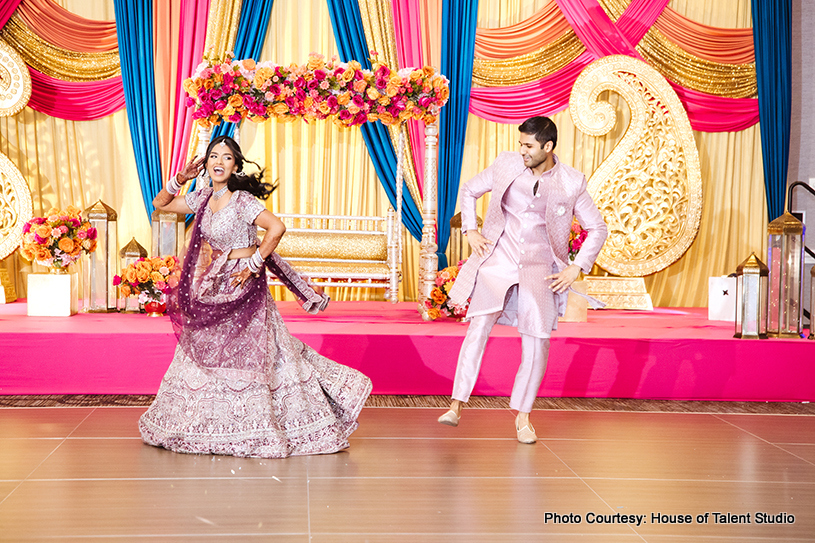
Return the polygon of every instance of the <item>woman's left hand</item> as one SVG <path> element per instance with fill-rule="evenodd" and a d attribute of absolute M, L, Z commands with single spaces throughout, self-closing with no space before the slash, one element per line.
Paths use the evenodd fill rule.
<path fill-rule="evenodd" d="M 233 273 L 231 276 L 233 279 L 232 283 L 231 283 L 233 287 L 238 287 L 238 286 L 242 288 L 252 275 L 253 275 L 249 268 L 244 268 L 242 271 Z"/>

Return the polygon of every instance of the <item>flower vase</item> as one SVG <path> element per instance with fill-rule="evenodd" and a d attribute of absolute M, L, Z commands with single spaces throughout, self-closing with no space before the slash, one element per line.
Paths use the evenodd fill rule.
<path fill-rule="evenodd" d="M 70 316 L 76 314 L 78 310 L 78 284 L 77 275 L 70 273 L 64 268 L 52 268 L 47 274 L 43 273 L 29 274 L 27 280 L 27 315 L 32 316 Z"/>
<path fill-rule="evenodd" d="M 158 301 L 152 300 L 144 303 L 144 309 L 146 314 L 151 317 L 163 317 L 166 310 L 166 304 Z"/>

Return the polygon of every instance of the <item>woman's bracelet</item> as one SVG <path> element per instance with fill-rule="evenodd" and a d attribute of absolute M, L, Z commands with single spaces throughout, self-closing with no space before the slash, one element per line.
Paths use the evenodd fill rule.
<path fill-rule="evenodd" d="M 167 184 L 166 189 L 169 193 L 175 196 L 179 193 L 181 189 L 181 185 L 178 181 L 175 175 Z"/>
<path fill-rule="evenodd" d="M 259 247 L 256 251 L 250 258 L 248 263 L 248 267 L 251 272 L 255 274 L 259 272 L 263 265 L 264 259 L 261 254 Z"/>

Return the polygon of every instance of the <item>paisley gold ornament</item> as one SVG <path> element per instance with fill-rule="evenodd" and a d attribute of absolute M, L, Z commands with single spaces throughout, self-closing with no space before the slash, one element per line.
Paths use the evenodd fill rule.
<path fill-rule="evenodd" d="M 698 152 L 686 111 L 668 82 L 655 70 L 641 61 L 627 56 L 615 55 L 597 60 L 585 68 L 574 84 L 570 98 L 569 109 L 573 120 L 578 129 L 591 136 L 602 136 L 610 132 L 617 122 L 616 111 L 610 103 L 598 99 L 604 91 L 615 91 L 626 101 L 631 113 L 630 123 L 620 141 L 589 179 L 588 189 L 608 225 L 609 235 L 596 263 L 613 274 L 624 276 L 642 276 L 658 272 L 678 260 L 690 246 L 698 231 L 702 207 L 701 173 Z"/>
<path fill-rule="evenodd" d="M 29 71 L 22 58 L 8 43 L 0 38 L 0 117 L 14 115 L 24 108 L 31 96 L 31 81 Z"/>

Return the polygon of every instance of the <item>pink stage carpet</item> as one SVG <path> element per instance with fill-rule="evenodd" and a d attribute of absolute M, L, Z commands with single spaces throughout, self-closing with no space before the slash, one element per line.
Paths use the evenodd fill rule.
<path fill-rule="evenodd" d="M 706 320 L 706 308 L 661 308 L 651 312 L 621 311 L 589 311 L 589 323 L 561 323 L 553 338 L 549 367 L 539 395 L 553 397 L 603 397 L 665 399 L 803 401 L 815 400 L 815 340 L 734 340 L 730 323 Z M 126 314 L 81 314 L 71 317 L 27 317 L 24 301 L 0 306 L 0 394 L 154 394 L 173 356 L 175 339 L 168 319 Z M 449 395 L 457 356 L 467 325 L 449 321 L 422 323 L 413 303 L 335 302 L 321 316 L 308 316 L 293 302 L 278 304 L 292 333 L 324 355 L 362 371 L 372 378 L 376 394 Z M 520 337 L 514 328 L 497 326 L 487 348 L 475 395 L 509 395 L 520 355 Z"/>

